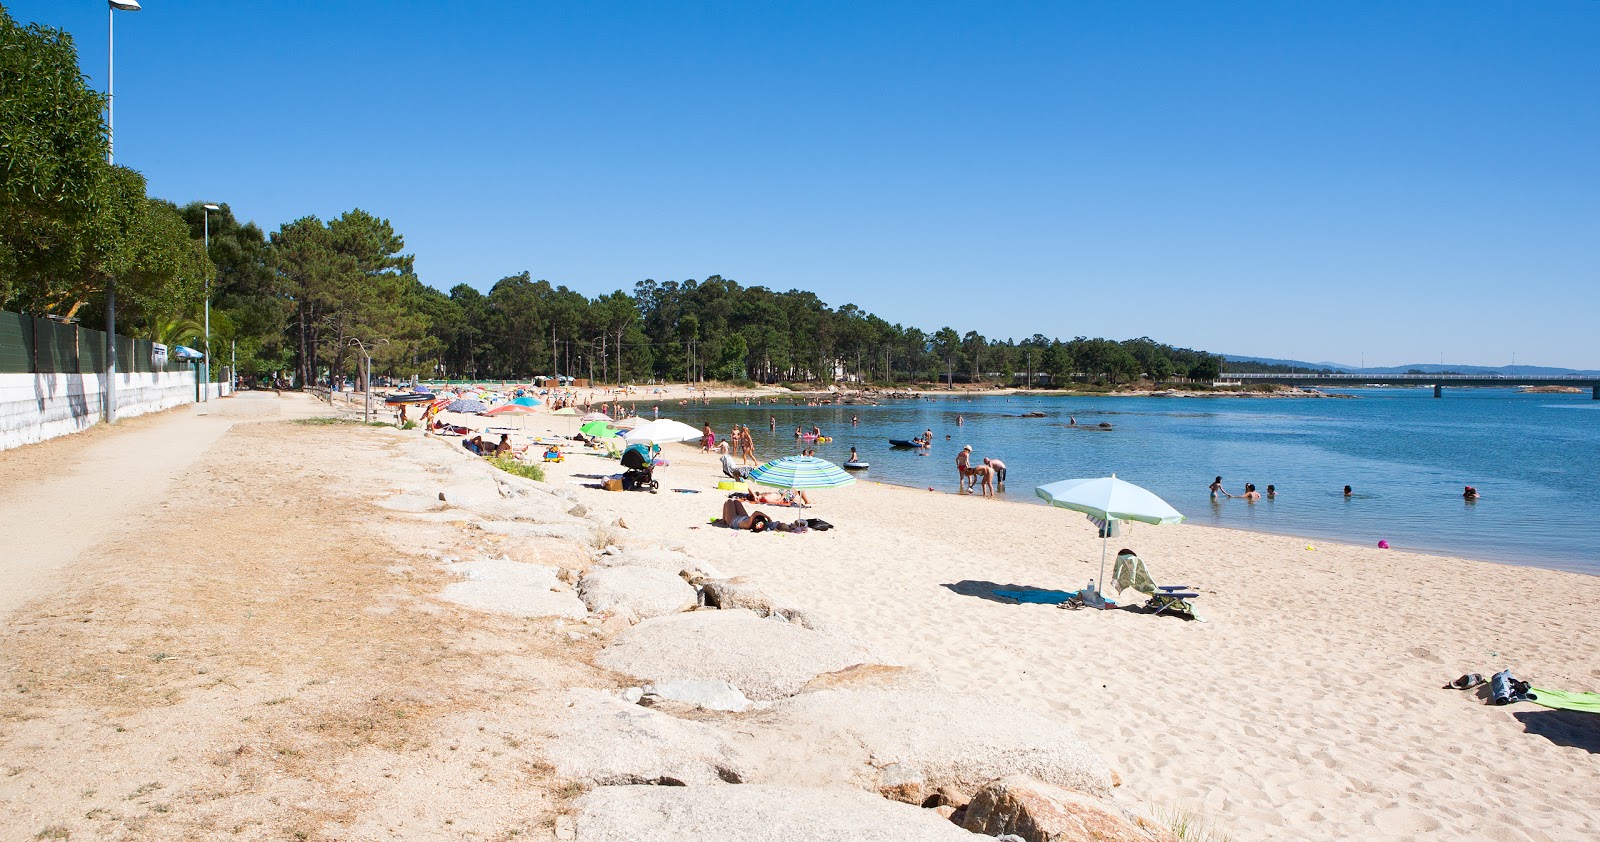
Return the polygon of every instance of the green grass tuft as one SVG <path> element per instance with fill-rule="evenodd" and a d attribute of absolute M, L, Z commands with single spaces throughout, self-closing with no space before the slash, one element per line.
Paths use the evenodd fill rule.
<path fill-rule="evenodd" d="M 544 481 L 544 472 L 539 465 L 522 462 L 513 458 L 501 457 L 489 457 L 488 461 L 493 465 L 503 471 L 517 476 L 536 481 Z"/>

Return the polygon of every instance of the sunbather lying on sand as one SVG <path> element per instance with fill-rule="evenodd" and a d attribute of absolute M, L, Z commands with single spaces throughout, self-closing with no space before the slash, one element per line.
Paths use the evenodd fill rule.
<path fill-rule="evenodd" d="M 743 493 L 744 499 L 754 503 L 759 503 L 779 506 L 810 505 L 810 501 L 803 491 L 795 490 L 784 490 L 780 491 L 758 492 L 751 491 Z"/>
<path fill-rule="evenodd" d="M 748 511 L 742 501 L 730 498 L 724 502 L 722 516 L 715 523 L 720 526 L 742 530 L 748 529 L 753 532 L 761 532 L 766 530 L 772 522 L 770 517 L 758 511 L 752 512 Z"/>

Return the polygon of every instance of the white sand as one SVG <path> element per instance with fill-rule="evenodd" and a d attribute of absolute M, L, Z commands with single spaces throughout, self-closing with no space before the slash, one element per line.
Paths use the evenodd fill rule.
<path fill-rule="evenodd" d="M 1600 717 L 1546 710 L 1533 704 L 1487 707 L 1476 694 L 1440 689 L 1459 674 L 1508 668 L 1536 685 L 1572 690 L 1600 690 L 1600 668 L 1592 645 L 1600 636 L 1600 577 L 1333 544 L 1308 549 L 1304 539 L 1198 526 L 1138 527 L 1115 543 L 1137 549 L 1159 582 L 1198 585 L 1203 624 L 1121 611 L 1072 611 L 984 598 L 994 588 L 1076 589 L 1097 574 L 1101 545 L 1083 516 L 1034 505 L 891 487 L 865 481 L 818 495 L 813 515 L 837 524 L 835 531 L 798 535 L 737 533 L 707 525 L 722 504 L 713 460 L 687 445 L 668 446 L 660 495 L 581 490 L 584 503 L 625 518 L 634 536 L 652 535 L 714 563 L 726 573 L 752 576 L 777 598 L 798 604 L 903 664 L 930 669 L 955 688 L 983 691 L 1064 718 L 1093 740 L 1124 782 L 1122 793 L 1162 813 L 1191 808 L 1234 839 L 1595 839 L 1600 813 Z M 552 483 L 615 469 L 598 457 L 573 457 L 549 470 Z M 1009 496 L 1028 500 L 1032 486 L 1015 486 Z"/>

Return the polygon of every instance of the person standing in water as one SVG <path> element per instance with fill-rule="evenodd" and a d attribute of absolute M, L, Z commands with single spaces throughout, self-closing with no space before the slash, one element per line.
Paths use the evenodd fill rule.
<path fill-rule="evenodd" d="M 774 433 L 776 429 L 776 420 L 775 416 L 769 416 L 769 430 Z"/>
<path fill-rule="evenodd" d="M 958 454 L 955 461 L 958 472 L 958 493 L 963 494 L 971 493 L 966 486 L 966 482 L 970 475 L 969 462 L 972 447 L 967 444 Z"/>
<path fill-rule="evenodd" d="M 1210 495 L 1212 500 L 1217 500 L 1220 495 L 1230 498 L 1234 496 L 1226 492 L 1222 485 L 1222 476 L 1217 476 L 1209 487 Z"/>
<path fill-rule="evenodd" d="M 1343 496 L 1346 498 L 1351 498 L 1353 495 L 1353 490 L 1351 485 L 1345 485 L 1343 491 Z"/>
<path fill-rule="evenodd" d="M 930 447 L 933 440 L 933 435 L 930 428 L 924 431 L 923 438 L 924 447 Z"/>
<path fill-rule="evenodd" d="M 1266 495 L 1265 495 L 1267 499 L 1274 499 L 1276 495 L 1275 485 L 1269 484 L 1266 490 Z"/>

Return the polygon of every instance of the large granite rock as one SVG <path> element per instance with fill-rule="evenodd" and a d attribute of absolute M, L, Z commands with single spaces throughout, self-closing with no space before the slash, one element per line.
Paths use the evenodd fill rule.
<path fill-rule="evenodd" d="M 668 549 L 658 546 L 609 547 L 594 562 L 596 567 L 618 567 L 635 566 L 648 567 L 688 578 L 697 576 L 708 577 L 720 577 L 719 573 L 707 562 L 692 557 L 680 551 Z"/>
<path fill-rule="evenodd" d="M 718 680 L 679 680 L 647 685 L 640 689 L 641 696 L 652 704 L 675 703 L 702 709 L 735 712 L 743 712 L 751 707 L 751 702 L 740 690 L 727 682 Z"/>
<path fill-rule="evenodd" d="M 818 674 L 878 660 L 862 645 L 775 619 L 760 618 L 748 610 L 704 610 L 649 619 L 620 633 L 596 658 L 600 666 L 655 684 L 682 679 L 723 680 L 735 686 L 753 700 L 771 700 L 789 696 Z"/>
<path fill-rule="evenodd" d="M 629 702 L 598 690 L 576 689 L 566 691 L 566 707 L 556 731 L 542 748 L 559 776 L 605 786 L 633 784 L 660 784 L 676 786 L 695 786 L 741 782 L 749 774 L 729 738 L 712 725 L 680 719 Z"/>
<path fill-rule="evenodd" d="M 981 790 L 965 808 L 962 826 L 967 830 L 992 836 L 1011 834 L 1027 842 L 1076 842 L 1080 840 L 1102 840 L 1106 842 L 1178 842 L 1176 835 L 1169 829 L 1124 813 L 1112 804 L 1020 775 L 1012 775 L 990 783 Z"/>
<path fill-rule="evenodd" d="M 684 839 L 723 842 L 779 842 L 783 840 L 806 840 L 810 842 L 979 842 L 983 839 L 957 827 L 932 811 L 885 800 L 861 791 L 842 789 L 814 789 L 759 785 L 714 787 L 603 787 L 576 800 L 576 839 L 580 842 L 679 842 Z"/>
<path fill-rule="evenodd" d="M 722 609 L 745 608 L 762 617 L 776 616 L 808 628 L 818 628 L 815 620 L 801 609 L 779 603 L 771 598 L 754 583 L 745 577 L 736 577 L 725 579 L 696 576 L 691 579 L 691 583 L 700 588 L 706 606 Z"/>
<path fill-rule="evenodd" d="M 629 612 L 640 620 L 681 612 L 697 606 L 696 590 L 675 573 L 648 566 L 622 566 L 593 569 L 583 576 L 578 585 L 579 594 L 591 612 Z"/>
<path fill-rule="evenodd" d="M 501 612 L 526 617 L 557 617 L 579 619 L 588 615 L 584 604 L 570 588 L 559 580 L 557 567 L 521 563 L 502 558 L 448 564 L 446 569 L 461 579 L 444 587 L 440 598 L 478 610 Z"/>
<path fill-rule="evenodd" d="M 790 737 L 789 744 L 818 747 L 856 765 L 862 772 L 853 776 L 859 784 L 908 800 L 917 796 L 911 784 L 920 779 L 921 790 L 930 793 L 944 786 L 972 792 L 991 781 L 1010 774 L 1026 774 L 1046 782 L 1100 796 L 1111 793 L 1110 771 L 1096 752 L 1065 723 L 1014 704 L 944 688 L 923 674 L 882 668 L 862 667 L 816 680 L 806 691 L 780 702 L 761 720 Z"/>

